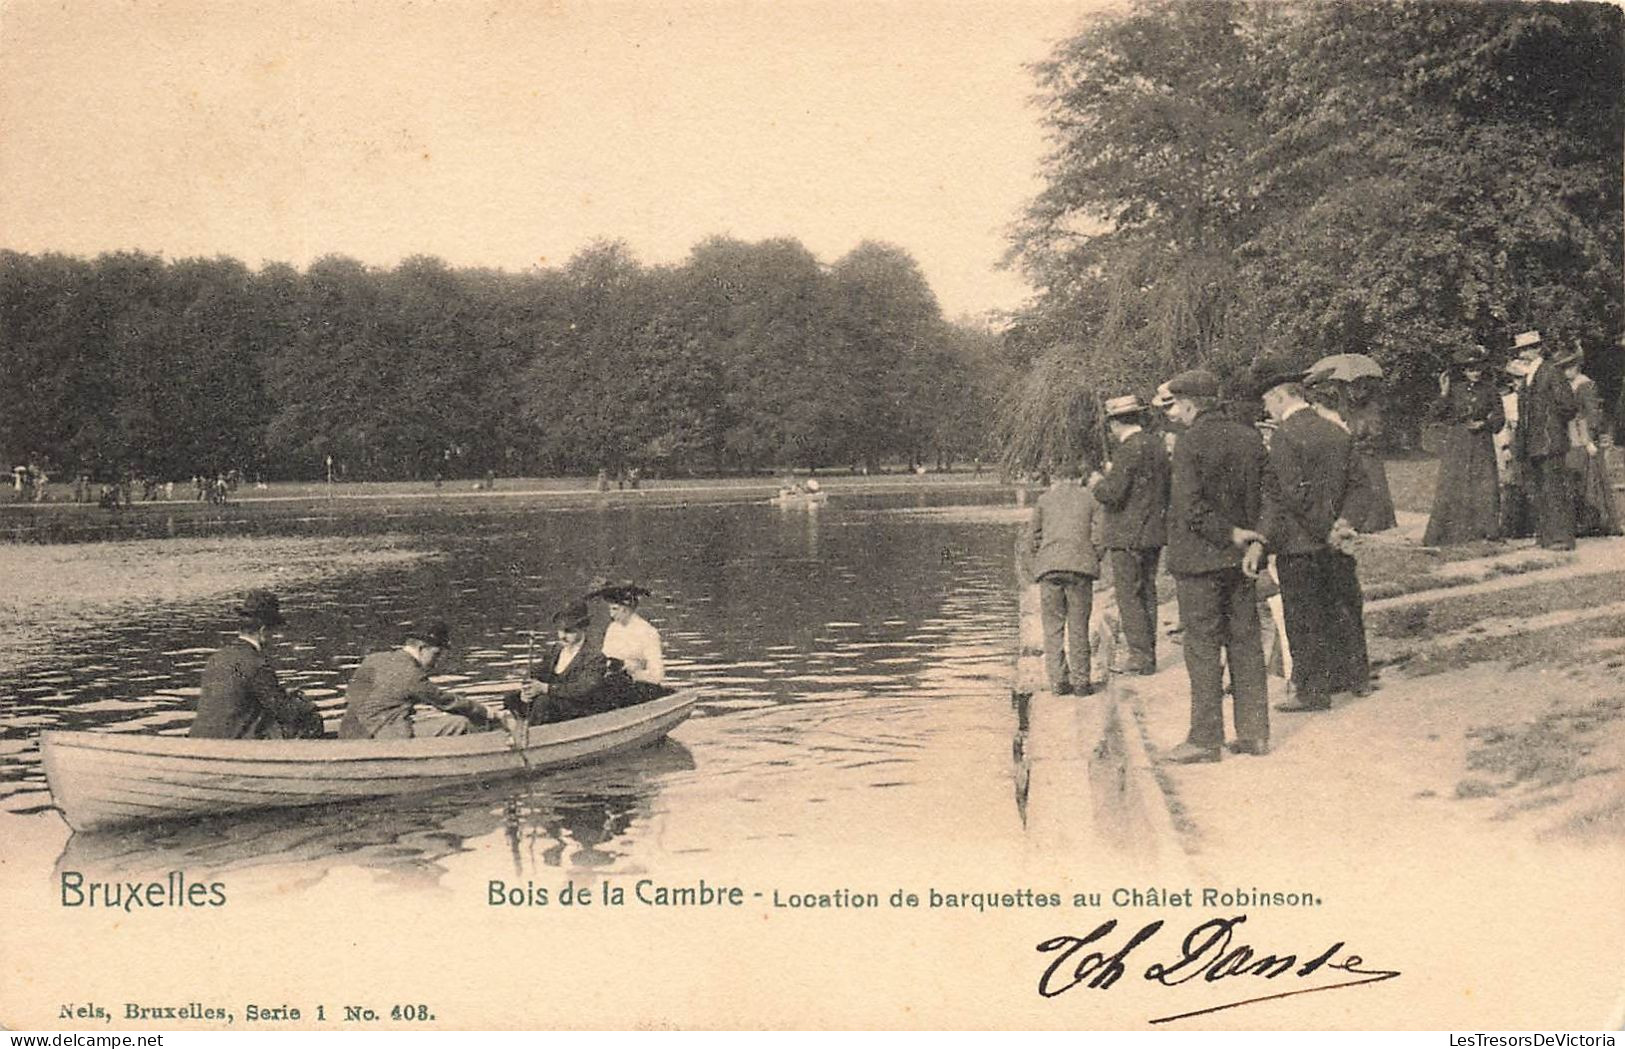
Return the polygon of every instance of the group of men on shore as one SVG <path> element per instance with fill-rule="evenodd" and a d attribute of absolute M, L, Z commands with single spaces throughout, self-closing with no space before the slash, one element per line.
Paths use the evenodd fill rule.
<path fill-rule="evenodd" d="M 1371 688 L 1361 594 L 1342 509 L 1357 482 L 1350 431 L 1312 407 L 1303 371 L 1263 361 L 1239 383 L 1240 403 L 1262 402 L 1270 422 L 1255 426 L 1224 411 L 1219 378 L 1207 370 L 1187 370 L 1164 383 L 1150 407 L 1132 394 L 1109 399 L 1103 407 L 1111 435 L 1111 462 L 1084 481 L 1062 480 L 1041 496 L 1034 510 L 1033 541 L 1050 686 L 1060 694 L 1089 692 L 1089 592 L 1102 550 L 1112 575 L 1121 627 L 1130 656 L 1124 671 L 1148 675 L 1156 671 L 1157 565 L 1163 546 L 1175 584 L 1191 698 L 1191 727 L 1185 742 L 1166 756 L 1179 763 L 1218 761 L 1226 747 L 1223 705 L 1226 666 L 1235 707 L 1232 752 L 1260 755 L 1270 752 L 1269 709 L 1257 581 L 1270 568 L 1279 581 L 1293 695 L 1278 711 L 1329 711 L 1337 694 L 1365 695 Z M 1151 409 L 1161 408 L 1168 424 L 1158 433 L 1151 429 Z"/>
<path fill-rule="evenodd" d="M 448 692 L 430 678 L 450 644 L 450 628 L 442 621 L 408 629 L 399 647 L 366 655 L 347 685 L 345 711 L 337 733 L 340 739 L 402 739 L 451 735 L 558 722 L 603 712 L 664 695 L 664 662 L 659 632 L 637 613 L 639 600 L 650 592 L 634 584 L 610 584 L 568 604 L 553 616 L 555 638 L 530 663 L 525 681 L 503 697 L 503 711 L 494 713 L 474 699 Z M 326 734 L 321 713 L 312 701 L 279 683 L 268 651 L 285 620 L 276 594 L 263 589 L 249 591 L 235 610 L 241 621 L 236 638 L 211 655 L 203 670 L 197 713 L 189 734 L 195 738 L 260 739 L 322 739 Z M 592 638 L 589 600 L 598 598 L 608 605 L 609 621 L 599 641 Z"/>

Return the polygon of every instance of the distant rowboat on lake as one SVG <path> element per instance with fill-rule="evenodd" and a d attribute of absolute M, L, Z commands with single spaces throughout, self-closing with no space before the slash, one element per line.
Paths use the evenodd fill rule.
<path fill-rule="evenodd" d="M 773 500 L 774 505 L 785 507 L 804 507 L 820 505 L 828 501 L 828 493 L 824 491 L 805 491 L 781 490 Z"/>
<path fill-rule="evenodd" d="M 692 713 L 700 691 L 687 689 L 638 705 L 554 724 L 531 726 L 522 749 L 506 731 L 394 741 L 360 740 L 222 740 L 77 731 L 45 731 L 40 735 L 42 760 L 53 798 L 70 826 L 81 832 L 143 821 L 181 819 L 257 809 L 295 807 L 432 790 L 444 786 L 582 764 L 658 742 Z"/>

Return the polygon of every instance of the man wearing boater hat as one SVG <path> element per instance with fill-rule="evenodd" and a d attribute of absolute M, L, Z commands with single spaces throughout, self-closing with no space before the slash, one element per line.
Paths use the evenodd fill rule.
<path fill-rule="evenodd" d="M 616 709 L 631 701 L 631 682 L 623 670 L 613 668 L 602 652 L 587 638 L 592 616 L 585 601 L 576 600 L 553 616 L 557 640 L 544 649 L 516 699 L 506 701 L 511 710 L 526 717 L 531 724 L 553 723 Z"/>
<path fill-rule="evenodd" d="M 1580 412 L 1571 384 L 1558 364 L 1544 360 L 1540 332 L 1528 331 L 1515 336 L 1515 348 L 1526 363 L 1529 372 L 1518 397 L 1517 424 L 1513 437 L 1514 456 L 1519 463 L 1535 518 L 1539 545 L 1548 549 L 1573 550 L 1575 545 L 1575 519 L 1572 480 L 1565 461 L 1570 446 L 1568 425 Z"/>
<path fill-rule="evenodd" d="M 1169 464 L 1164 442 L 1143 428 L 1147 407 L 1133 394 L 1108 399 L 1103 407 L 1116 449 L 1106 473 L 1091 475 L 1090 482 L 1094 497 L 1105 508 L 1104 545 L 1108 553 L 1123 632 L 1130 652 L 1129 673 L 1155 674 L 1157 609 L 1156 576 L 1158 562 L 1166 537 L 1165 519 L 1169 495 Z"/>
<path fill-rule="evenodd" d="M 1188 427 L 1174 448 L 1171 473 L 1171 496 L 1167 522 L 1167 564 L 1175 578 L 1191 692 L 1191 726 L 1186 742 L 1168 753 L 1168 760 L 1183 763 L 1218 761 L 1225 741 L 1222 649 L 1227 658 L 1234 690 L 1235 751 L 1260 755 L 1269 752 L 1269 724 L 1266 667 L 1262 647 L 1255 581 L 1264 552 L 1264 537 L 1259 530 L 1269 461 L 1262 440 L 1254 428 L 1227 418 L 1218 408 L 1219 384 L 1214 374 L 1194 369 L 1170 379 L 1171 415 Z"/>
<path fill-rule="evenodd" d="M 1344 505 L 1358 480 L 1353 461 L 1353 441 L 1348 431 L 1309 406 L 1302 384 L 1304 373 L 1277 364 L 1260 367 L 1255 389 L 1277 427 L 1268 449 L 1275 482 L 1264 527 L 1276 560 L 1297 700 L 1276 708 L 1288 712 L 1328 711 L 1333 692 L 1362 692 L 1368 687 L 1363 624 L 1354 558 L 1333 546 L 1333 533 L 1351 531 L 1341 519 Z"/>
<path fill-rule="evenodd" d="M 257 588 L 246 593 L 236 611 L 243 622 L 235 639 L 209 657 L 203 670 L 197 713 L 188 735 L 194 738 L 251 739 L 321 738 L 324 734 L 322 719 L 314 704 L 297 692 L 286 691 L 279 683 L 267 653 L 276 630 L 285 624 L 276 594 Z"/>
<path fill-rule="evenodd" d="M 366 655 L 347 686 L 347 709 L 339 729 L 340 739 L 405 739 L 414 737 L 459 735 L 493 728 L 496 721 L 477 701 L 441 690 L 428 677 L 449 645 L 449 629 L 443 621 L 409 631 L 398 649 Z M 421 703 L 446 715 L 416 719 L 414 708 Z"/>

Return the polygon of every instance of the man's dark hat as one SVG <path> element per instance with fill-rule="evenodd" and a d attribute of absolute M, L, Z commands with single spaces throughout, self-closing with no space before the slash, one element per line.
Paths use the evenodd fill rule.
<path fill-rule="evenodd" d="M 1457 350 L 1453 355 L 1452 363 L 1458 366 L 1467 367 L 1480 367 L 1488 364 L 1488 350 L 1482 345 L 1474 345 Z"/>
<path fill-rule="evenodd" d="M 1292 367 L 1280 362 L 1260 362 L 1252 372 L 1252 393 L 1259 397 L 1278 386 L 1289 383 L 1303 383 L 1309 376 L 1305 370 Z"/>
<path fill-rule="evenodd" d="M 426 624 L 421 624 L 408 631 L 406 635 L 406 640 L 416 640 L 430 646 L 443 649 L 450 647 L 449 632 L 449 626 L 443 621 L 436 621 Z"/>
<path fill-rule="evenodd" d="M 1203 369 L 1192 369 L 1175 375 L 1167 384 L 1169 393 L 1175 396 L 1217 397 L 1219 393 L 1219 381 L 1213 373 Z"/>
<path fill-rule="evenodd" d="M 254 589 L 245 593 L 237 610 L 238 614 L 251 622 L 256 627 L 265 626 L 272 627 L 284 625 L 286 621 L 280 611 L 278 596 L 268 590 Z"/>
<path fill-rule="evenodd" d="M 1577 346 L 1555 351 L 1550 359 L 1553 364 L 1559 367 L 1564 367 L 1582 360 L 1584 356 L 1583 351 Z"/>
<path fill-rule="evenodd" d="M 605 584 L 586 595 L 587 599 L 600 598 L 609 602 L 621 604 L 632 604 L 644 597 L 650 596 L 652 592 L 648 589 L 631 583 Z"/>
<path fill-rule="evenodd" d="M 591 619 L 590 612 L 584 600 L 578 600 L 572 602 L 568 605 L 554 614 L 553 622 L 556 627 L 565 629 L 584 630 L 590 625 Z"/>

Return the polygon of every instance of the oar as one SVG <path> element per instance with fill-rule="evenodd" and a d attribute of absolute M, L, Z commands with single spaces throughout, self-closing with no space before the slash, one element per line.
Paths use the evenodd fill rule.
<path fill-rule="evenodd" d="M 530 631 L 527 648 L 527 668 L 524 681 L 528 682 L 532 679 L 534 671 L 534 653 L 535 631 Z M 529 710 L 525 709 L 520 745 L 522 756 L 528 747 L 528 739 L 530 723 L 529 718 Z M 528 757 L 526 763 L 528 768 Z"/>

